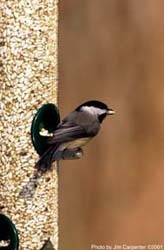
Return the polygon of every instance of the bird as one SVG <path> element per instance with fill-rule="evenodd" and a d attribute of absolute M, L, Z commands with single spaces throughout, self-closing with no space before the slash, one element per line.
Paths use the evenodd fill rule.
<path fill-rule="evenodd" d="M 48 149 L 41 155 L 39 160 L 35 164 L 33 176 L 29 180 L 23 187 L 20 192 L 19 195 L 20 198 L 28 199 L 32 198 L 38 185 L 40 178 L 47 172 L 53 169 L 53 163 L 56 161 L 63 160 L 78 159 L 83 156 L 83 147 L 93 138 L 100 132 L 101 125 L 107 115 L 114 115 L 115 111 L 102 102 L 97 100 L 91 100 L 83 103 L 76 108 L 76 109 L 66 116 L 53 132 L 51 135 L 47 135 L 47 139 Z"/>
<path fill-rule="evenodd" d="M 38 173 L 42 174 L 46 172 L 52 168 L 52 163 L 64 159 L 77 159 L 82 157 L 83 153 L 82 147 L 86 145 L 91 139 L 97 135 L 100 130 L 102 122 L 104 121 L 105 117 L 109 115 L 114 115 L 115 111 L 107 106 L 106 104 L 100 101 L 96 100 L 90 100 L 81 104 L 73 111 L 63 119 L 61 123 L 57 127 L 51 136 L 47 137 L 47 142 L 49 146 L 47 150 L 45 151 L 36 164 L 35 167 Z"/>

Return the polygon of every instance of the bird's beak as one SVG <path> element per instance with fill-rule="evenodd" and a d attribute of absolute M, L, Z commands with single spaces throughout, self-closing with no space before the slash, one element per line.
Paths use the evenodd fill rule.
<path fill-rule="evenodd" d="M 107 112 L 107 115 L 111 115 L 115 114 L 115 111 L 111 109 L 110 108 Z"/>

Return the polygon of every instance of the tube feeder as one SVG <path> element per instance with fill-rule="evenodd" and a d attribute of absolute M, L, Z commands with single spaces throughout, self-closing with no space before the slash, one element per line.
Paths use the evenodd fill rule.
<path fill-rule="evenodd" d="M 58 250 L 58 173 L 56 164 L 51 172 L 45 174 L 40 180 L 33 197 L 29 199 L 23 198 L 19 195 L 23 187 L 33 175 L 35 163 L 38 159 L 38 153 L 33 146 L 31 138 L 31 126 L 33 119 L 40 108 L 46 105 L 53 103 L 57 104 L 58 92 L 58 25 L 58 0 L 0 0 L 1 15 L 0 28 L 0 95 L 1 99 L 0 106 L 0 133 L 1 137 L 0 180 L 0 215 L 8 218 L 17 230 L 19 241 L 19 250 L 50 249 Z M 8 240 L 10 233 L 7 228 L 6 236 L 2 236 Z M 37 150 L 45 150 L 41 148 Z"/>

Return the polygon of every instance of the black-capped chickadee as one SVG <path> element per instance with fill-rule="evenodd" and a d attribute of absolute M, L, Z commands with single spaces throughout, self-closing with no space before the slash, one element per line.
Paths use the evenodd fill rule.
<path fill-rule="evenodd" d="M 76 159 L 81 158 L 83 152 L 81 148 L 92 138 L 97 135 L 100 129 L 102 122 L 107 115 L 111 115 L 115 113 L 112 109 L 108 108 L 106 104 L 96 100 L 91 100 L 93 101 L 88 101 L 84 103 L 79 106 L 72 112 L 66 117 L 63 120 L 57 127 L 52 136 L 49 136 L 47 140 L 49 147 L 45 153 L 41 156 L 39 160 L 36 164 L 34 174 L 30 179 L 28 183 L 24 186 L 20 193 L 20 197 L 27 198 L 32 198 L 40 178 L 46 172 L 51 169 L 53 162 L 63 159 Z"/>
<path fill-rule="evenodd" d="M 92 100 L 84 103 L 77 107 L 76 109 L 63 119 L 63 120 L 58 126 L 54 132 L 52 137 L 49 137 L 47 140 L 48 144 L 50 145 L 46 152 L 44 153 L 34 167 L 41 173 L 43 173 L 50 169 L 52 165 L 52 162 L 63 159 L 71 159 L 80 158 L 82 155 L 82 151 L 81 147 L 82 147 L 92 138 L 97 135 L 100 129 L 102 122 L 107 115 L 111 115 L 115 113 L 112 109 L 108 108 L 108 106 L 102 102 L 96 100 Z"/>

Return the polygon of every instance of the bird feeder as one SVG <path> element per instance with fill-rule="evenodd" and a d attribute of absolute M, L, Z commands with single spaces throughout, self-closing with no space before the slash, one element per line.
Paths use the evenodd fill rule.
<path fill-rule="evenodd" d="M 9 249 L 18 249 L 18 238 L 19 240 L 19 250 L 50 249 L 58 250 L 58 175 L 57 166 L 55 165 L 52 171 L 42 176 L 33 196 L 28 199 L 19 195 L 23 187 L 29 180 L 33 176 L 35 164 L 39 157 L 38 153 L 42 153 L 46 144 L 37 139 L 38 130 L 36 130 L 38 123 L 33 123 L 37 113 L 41 119 L 39 126 L 50 124 L 50 127 L 56 126 L 52 121 L 52 117 L 55 117 L 55 109 L 51 103 L 57 103 L 58 87 L 58 71 L 57 67 L 58 63 L 57 57 L 58 43 L 58 0 L 0 0 L 1 15 L 0 28 L 0 94 L 1 98 L 0 107 L 0 136 L 1 140 L 0 177 L 0 219 L 2 219 L 4 224 L 0 221 L 0 250 L 2 241 L 8 240 L 11 245 L 16 244 Z M 56 124 L 60 121 L 57 115 L 55 119 Z M 5 227 L 5 231 L 2 230 L 2 225 Z"/>

